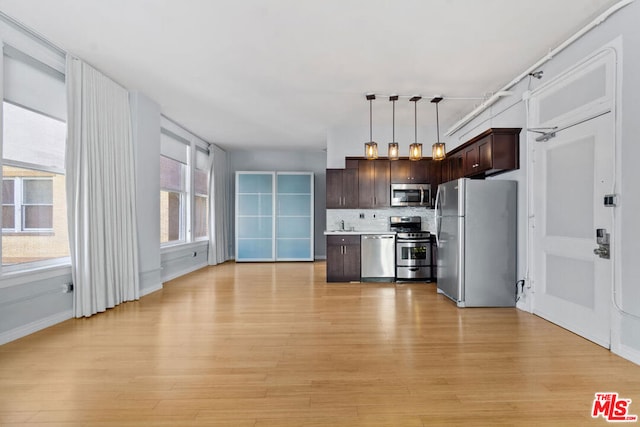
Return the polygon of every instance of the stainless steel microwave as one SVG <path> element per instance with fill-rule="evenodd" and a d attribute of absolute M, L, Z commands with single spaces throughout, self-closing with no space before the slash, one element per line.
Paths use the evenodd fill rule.
<path fill-rule="evenodd" d="M 391 206 L 401 207 L 404 206 L 418 206 L 431 207 L 431 184 L 417 184 L 413 183 L 411 184 L 391 184 Z"/>

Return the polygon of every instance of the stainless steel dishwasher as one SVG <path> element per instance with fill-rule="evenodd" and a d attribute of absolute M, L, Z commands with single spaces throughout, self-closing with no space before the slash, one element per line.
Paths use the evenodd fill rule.
<path fill-rule="evenodd" d="M 392 282 L 395 280 L 395 234 L 373 234 L 371 235 L 361 235 L 361 281 Z"/>

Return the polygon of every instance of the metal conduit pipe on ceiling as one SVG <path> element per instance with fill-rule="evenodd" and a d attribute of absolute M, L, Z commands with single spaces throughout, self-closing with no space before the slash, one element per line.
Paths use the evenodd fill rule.
<path fill-rule="evenodd" d="M 502 97 L 508 95 L 510 89 L 531 73 L 535 71 L 540 67 L 592 29 L 603 22 L 614 13 L 636 0 L 621 0 L 600 15 L 564 42 L 551 51 L 541 59 L 518 76 L 483 102 L 477 107 L 447 130 L 444 136 L 450 136 L 464 126 L 492 105 Z"/>

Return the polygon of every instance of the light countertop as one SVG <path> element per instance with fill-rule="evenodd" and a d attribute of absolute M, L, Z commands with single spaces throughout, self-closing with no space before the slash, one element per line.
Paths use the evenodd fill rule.
<path fill-rule="evenodd" d="M 387 235 L 391 234 L 394 235 L 397 233 L 394 231 L 384 231 L 350 230 L 351 231 L 343 230 L 325 230 L 323 235 Z"/>

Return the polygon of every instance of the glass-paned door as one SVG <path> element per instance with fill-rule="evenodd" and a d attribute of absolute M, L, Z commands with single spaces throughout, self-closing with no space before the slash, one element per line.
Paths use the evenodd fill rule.
<path fill-rule="evenodd" d="M 275 216 L 273 200 L 274 196 L 274 190 L 275 172 L 236 172 L 236 224 L 235 257 L 237 261 L 275 261 L 275 242 L 274 238 Z"/>
<path fill-rule="evenodd" d="M 313 174 L 308 172 L 277 172 L 277 211 L 276 232 L 276 259 L 284 261 L 313 261 L 313 240 L 314 230 L 313 207 Z"/>

